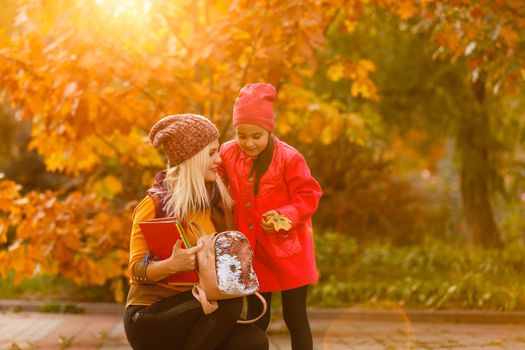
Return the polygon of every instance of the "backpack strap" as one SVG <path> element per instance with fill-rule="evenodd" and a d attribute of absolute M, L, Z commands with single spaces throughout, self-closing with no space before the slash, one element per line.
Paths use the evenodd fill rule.
<path fill-rule="evenodd" d="M 267 307 L 267 303 L 263 296 L 258 292 L 256 292 L 253 294 L 259 298 L 263 305 L 263 309 L 259 316 L 249 320 L 242 320 L 244 319 L 237 320 L 237 323 L 240 324 L 248 324 L 253 323 L 257 321 L 266 313 Z"/>
<path fill-rule="evenodd" d="M 205 315 L 208 315 L 214 312 L 218 307 L 217 301 L 209 301 L 204 290 L 197 284 L 192 288 L 192 293 L 194 297 L 200 304 L 202 308 Z M 255 292 L 254 295 L 258 297 L 263 304 L 263 308 L 260 314 L 256 317 L 252 319 L 247 320 L 241 319 L 237 320 L 237 324 L 248 324 L 253 323 L 257 321 L 262 317 L 263 317 L 266 312 L 267 308 L 267 303 L 263 296 L 259 292 Z"/>
<path fill-rule="evenodd" d="M 192 293 L 194 297 L 200 304 L 202 308 L 205 315 L 208 315 L 212 313 L 218 309 L 218 305 L 217 301 L 209 301 L 207 298 L 205 291 L 197 284 L 195 284 L 192 289 Z"/>

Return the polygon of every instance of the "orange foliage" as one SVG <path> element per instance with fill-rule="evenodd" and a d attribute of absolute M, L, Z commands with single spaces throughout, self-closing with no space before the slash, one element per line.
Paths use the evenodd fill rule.
<path fill-rule="evenodd" d="M 22 36 L 14 35 L 0 55 L 0 73 L 19 118 L 31 119 L 34 123 L 30 147 L 45 157 L 47 170 L 76 175 L 101 167 L 106 159 L 114 159 L 123 164 L 142 166 L 149 165 L 160 166 L 162 162 L 143 138 L 145 131 L 159 118 L 167 114 L 187 111 L 201 113 L 220 123 L 228 120 L 234 97 L 243 84 L 255 81 L 268 81 L 279 87 L 284 83 L 302 86 L 302 79 L 317 66 L 315 52 L 323 47 L 326 29 L 337 8 L 330 3 L 312 0 L 291 2 L 239 1 L 230 5 L 220 2 L 196 3 L 192 1 L 162 2 L 137 1 L 138 6 L 119 9 L 103 2 L 72 2 L 63 0 L 54 2 L 34 1 L 20 7 L 16 23 Z M 374 84 L 368 77 L 368 70 L 359 63 L 347 67 L 346 77 L 355 81 L 352 92 L 355 96 L 373 99 L 377 97 Z M 148 11 L 140 9 L 145 3 L 150 5 Z"/>
<path fill-rule="evenodd" d="M 110 203 L 99 199 L 92 195 L 85 195 L 79 192 L 73 192 L 61 199 L 59 193 L 48 191 L 42 193 L 32 192 L 11 202 L 7 217 L 0 217 L 0 224 L 5 228 L 10 225 L 14 230 L 14 236 L 8 240 L 4 233 L 2 241 L 8 250 L 0 251 L 0 276 L 6 277 L 9 269 L 13 270 L 18 281 L 24 276 L 32 276 L 36 273 L 49 273 L 62 275 L 79 284 L 94 285 L 102 285 L 108 281 L 117 281 L 125 274 L 128 257 L 127 253 L 130 227 L 129 218 L 131 214 L 128 208 L 110 214 Z M 13 191 L 15 186 L 9 181 L 2 181 L 0 185 L 1 189 Z M 114 295 L 121 302 L 123 295 Z"/>

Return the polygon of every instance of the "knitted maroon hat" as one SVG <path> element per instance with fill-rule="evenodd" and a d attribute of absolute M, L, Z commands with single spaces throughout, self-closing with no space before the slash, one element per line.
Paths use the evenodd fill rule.
<path fill-rule="evenodd" d="M 152 128 L 149 134 L 150 140 L 155 149 L 162 145 L 170 163 L 170 166 L 176 166 L 195 155 L 206 146 L 215 140 L 219 138 L 219 132 L 212 122 L 201 116 L 190 114 L 178 114 L 165 117 L 156 123 Z"/>
<path fill-rule="evenodd" d="M 272 103 L 274 101 L 276 94 L 276 90 L 271 84 L 261 83 L 256 83 L 254 84 L 248 84 L 242 88 L 235 102 L 233 112 L 233 125 L 242 124 L 254 124 L 262 127 L 271 132 L 273 132 L 274 126 L 274 117 Z"/>

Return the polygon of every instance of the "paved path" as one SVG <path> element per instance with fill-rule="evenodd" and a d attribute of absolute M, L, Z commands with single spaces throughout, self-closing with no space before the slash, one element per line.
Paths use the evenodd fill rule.
<path fill-rule="evenodd" d="M 391 312 L 388 320 L 383 320 L 379 317 L 357 317 L 350 312 L 344 312 L 312 313 L 311 322 L 316 350 L 403 350 L 430 349 L 434 350 L 465 349 L 495 350 L 510 349 L 516 350 L 525 349 L 525 321 L 516 324 L 500 323 L 453 323 L 413 321 L 405 312 Z M 81 315 L 59 314 L 49 314 L 25 311 L 16 313 L 12 312 L 0 312 L 0 349 L 22 349 L 119 350 L 130 350 L 124 335 L 120 314 L 115 312 L 103 314 L 99 313 Z M 290 350 L 288 337 L 282 321 L 274 321 L 270 327 L 271 350 Z"/>

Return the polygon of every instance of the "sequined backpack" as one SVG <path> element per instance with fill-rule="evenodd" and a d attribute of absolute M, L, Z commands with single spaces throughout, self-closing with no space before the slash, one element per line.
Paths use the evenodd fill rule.
<path fill-rule="evenodd" d="M 210 314 L 218 308 L 217 300 L 236 298 L 255 294 L 263 304 L 262 313 L 254 319 L 248 320 L 239 320 L 238 323 L 251 323 L 256 321 L 264 315 L 267 307 L 265 299 L 258 293 L 259 285 L 258 280 L 252 265 L 253 253 L 248 240 L 242 232 L 231 230 L 207 235 L 197 222 L 191 221 L 189 227 L 192 232 L 204 246 L 197 254 L 199 283 L 194 286 L 192 292 L 195 298 L 200 302 L 205 314 Z"/>

